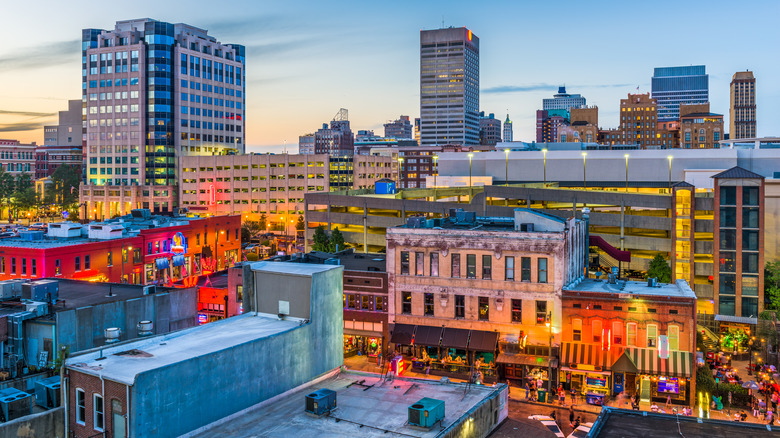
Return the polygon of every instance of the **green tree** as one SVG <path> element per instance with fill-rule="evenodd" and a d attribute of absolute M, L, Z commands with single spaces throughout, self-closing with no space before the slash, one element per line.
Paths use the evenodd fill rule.
<path fill-rule="evenodd" d="M 66 165 L 60 165 L 53 173 L 51 177 L 53 184 L 54 191 L 56 195 L 56 199 L 62 206 L 70 206 L 71 204 L 78 203 L 78 193 L 81 180 L 81 174 L 77 167 Z"/>
<path fill-rule="evenodd" d="M 258 222 L 259 226 L 263 233 L 265 231 L 267 227 L 267 217 L 265 213 L 262 213 L 260 217 Z"/>
<path fill-rule="evenodd" d="M 13 204 L 15 208 L 25 211 L 30 209 L 37 204 L 37 195 L 35 191 L 34 187 L 28 187 L 24 189 L 16 192 L 15 192 L 13 196 Z"/>
<path fill-rule="evenodd" d="M 14 192 L 15 184 L 14 178 L 10 173 L 6 172 L 4 167 L 0 164 L 0 216 L 2 216 L 2 209 L 10 204 L 10 200 Z M 10 218 L 10 211 L 9 216 Z"/>
<path fill-rule="evenodd" d="M 647 278 L 657 278 L 658 282 L 663 283 L 672 283 L 672 271 L 670 267 L 662 255 L 657 254 L 651 262 L 649 268 L 647 272 Z"/>
<path fill-rule="evenodd" d="M 332 233 L 330 237 L 330 253 L 334 253 L 345 249 L 345 243 L 343 235 L 338 228 L 335 228 Z"/>
<path fill-rule="evenodd" d="M 247 261 L 258 261 L 259 259 L 259 257 L 257 253 L 251 252 L 249 253 L 247 253 L 246 256 Z"/>
<path fill-rule="evenodd" d="M 776 261 L 777 262 L 768 262 L 765 267 L 765 299 L 768 301 L 767 310 L 780 310 L 780 262 Z"/>
<path fill-rule="evenodd" d="M 305 230 L 305 223 L 304 219 L 302 215 L 299 215 L 297 221 L 296 225 L 296 229 L 297 231 L 301 231 Z"/>
<path fill-rule="evenodd" d="M 330 240 L 327 234 L 323 225 L 319 225 L 315 230 L 313 237 L 313 244 L 312 249 L 315 251 L 329 252 L 330 246 Z"/>
<path fill-rule="evenodd" d="M 17 192 L 21 192 L 31 187 L 34 185 L 32 181 L 31 175 L 25 172 L 17 175 L 15 185 L 15 189 Z"/>
<path fill-rule="evenodd" d="M 265 232 L 265 228 L 257 221 L 245 221 L 242 225 L 242 242 L 247 242 L 254 238 L 257 238 L 261 234 Z"/>

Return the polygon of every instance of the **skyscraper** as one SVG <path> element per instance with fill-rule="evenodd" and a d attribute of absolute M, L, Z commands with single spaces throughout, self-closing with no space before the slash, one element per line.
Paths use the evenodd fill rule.
<path fill-rule="evenodd" d="M 553 98 L 547 98 L 543 99 L 543 110 L 564 110 L 568 111 L 572 108 L 581 108 L 586 106 L 586 99 L 579 94 L 568 94 L 564 85 L 558 88 L 558 93 L 553 96 Z"/>
<path fill-rule="evenodd" d="M 756 112 L 755 89 L 755 79 L 751 71 L 735 72 L 730 87 L 730 124 L 729 135 L 731 139 L 752 138 L 756 138 Z"/>
<path fill-rule="evenodd" d="M 450 144 L 479 145 L 479 38 L 464 27 L 432 30 L 420 32 L 420 54 L 421 146 Z"/>
<path fill-rule="evenodd" d="M 398 119 L 384 124 L 384 136 L 389 138 L 402 139 L 413 139 L 412 126 L 409 116 L 401 115 Z"/>
<path fill-rule="evenodd" d="M 654 75 L 651 80 L 652 93 L 651 97 L 656 100 L 658 108 L 658 121 L 679 120 L 679 107 L 681 103 L 688 104 L 702 104 L 708 102 L 708 76 L 705 72 L 705 65 L 695 66 L 663 67 L 654 69 Z"/>
<path fill-rule="evenodd" d="M 508 113 L 505 121 L 503 129 L 503 141 L 505 142 L 509 142 L 513 141 L 513 133 L 512 122 L 510 119 Z"/>
<path fill-rule="evenodd" d="M 245 47 L 240 45 L 220 43 L 205 30 L 185 24 L 173 24 L 145 18 L 117 22 L 114 30 L 86 29 L 82 32 L 84 122 L 86 138 L 87 171 L 86 180 L 89 192 L 96 186 L 142 186 L 145 196 L 118 188 L 107 192 L 116 194 L 115 198 L 98 195 L 100 199 L 91 199 L 92 194 L 82 192 L 83 202 L 95 202 L 105 216 L 128 213 L 130 208 L 151 208 L 158 211 L 169 211 L 174 207 L 178 170 L 178 155 L 217 155 L 244 151 L 245 67 Z"/>

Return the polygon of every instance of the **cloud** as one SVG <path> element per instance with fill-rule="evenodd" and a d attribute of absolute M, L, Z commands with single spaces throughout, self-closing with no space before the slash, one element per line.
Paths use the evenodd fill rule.
<path fill-rule="evenodd" d="M 27 48 L 19 52 L 0 56 L 0 72 L 24 69 L 34 69 L 47 67 L 72 62 L 77 63 L 81 52 L 81 45 L 79 40 L 70 40 L 66 41 L 52 42 L 33 47 Z"/>
<path fill-rule="evenodd" d="M 46 117 L 52 117 L 56 115 L 56 113 L 50 113 L 27 111 L 0 110 L 0 115 L 17 116 L 21 116 L 37 118 Z"/>
<path fill-rule="evenodd" d="M 291 40 L 285 41 L 267 42 L 248 45 L 246 47 L 247 56 L 268 56 L 274 54 L 283 53 L 307 47 L 312 47 L 312 44 L 316 41 L 315 38 L 305 38 L 303 39 Z"/>
<path fill-rule="evenodd" d="M 33 131 L 43 129 L 44 123 L 22 122 L 20 123 L 0 124 L 0 132 L 10 132 Z"/>
<path fill-rule="evenodd" d="M 494 94 L 503 93 L 528 92 L 533 91 L 557 90 L 560 85 L 540 83 L 540 84 L 521 85 L 519 86 L 510 85 L 491 87 L 481 90 L 482 93 L 496 93 Z M 592 84 L 588 85 L 575 85 L 567 86 L 571 89 L 598 88 L 616 88 L 634 86 L 637 84 Z"/>

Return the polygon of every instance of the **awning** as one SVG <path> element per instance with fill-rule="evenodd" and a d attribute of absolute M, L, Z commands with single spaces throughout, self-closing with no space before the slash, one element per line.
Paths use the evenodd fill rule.
<path fill-rule="evenodd" d="M 174 267 L 181 266 L 185 265 L 185 256 L 183 255 L 174 255 L 172 259 L 172 263 Z"/>
<path fill-rule="evenodd" d="M 585 369 L 585 370 L 581 369 L 566 367 L 561 367 L 560 370 L 566 372 L 572 372 L 577 373 L 588 374 L 605 375 L 607 376 L 611 374 L 609 371 L 601 371 L 589 370 Z"/>
<path fill-rule="evenodd" d="M 452 328 L 446 327 L 442 335 L 442 340 L 441 345 L 444 347 L 466 350 L 468 345 L 469 330 L 465 329 Z"/>
<path fill-rule="evenodd" d="M 415 326 L 406 324 L 395 324 L 395 325 L 392 331 L 391 338 L 390 342 L 396 344 L 407 345 L 411 345 L 414 333 Z"/>
<path fill-rule="evenodd" d="M 496 363 L 500 363 L 520 365 L 539 366 L 548 366 L 549 361 L 547 356 L 538 356 L 522 354 L 500 353 L 496 359 Z"/>
<path fill-rule="evenodd" d="M 442 327 L 417 325 L 415 331 L 413 344 L 416 345 L 438 347 L 440 343 L 442 331 Z"/>
<path fill-rule="evenodd" d="M 619 373 L 626 373 L 637 374 L 638 370 L 635 363 L 631 359 L 625 351 L 611 367 L 612 372 Z"/>
<path fill-rule="evenodd" d="M 753 325 L 757 325 L 757 318 L 745 317 L 733 316 L 716 314 L 714 318 L 716 321 L 737 323 Z"/>
<path fill-rule="evenodd" d="M 167 258 L 159 258 L 155 259 L 156 268 L 159 270 L 166 269 L 169 267 L 169 259 Z"/>
<path fill-rule="evenodd" d="M 491 352 L 495 352 L 498 338 L 498 332 L 480 331 L 473 330 L 472 329 L 468 346 L 468 349 L 472 351 Z"/>
<path fill-rule="evenodd" d="M 614 361 L 614 358 L 619 356 L 623 351 L 622 347 L 612 345 L 609 350 L 604 350 L 601 344 L 586 344 L 570 342 L 562 342 L 560 349 L 560 359 L 561 365 L 573 368 L 582 368 L 578 365 L 585 365 L 596 370 L 608 370 Z"/>
<path fill-rule="evenodd" d="M 670 351 L 668 359 L 661 359 L 658 354 L 658 350 L 653 348 L 626 348 L 626 354 L 636 366 L 638 373 L 661 376 L 678 377 L 693 377 L 693 354 L 690 352 L 674 351 Z"/>

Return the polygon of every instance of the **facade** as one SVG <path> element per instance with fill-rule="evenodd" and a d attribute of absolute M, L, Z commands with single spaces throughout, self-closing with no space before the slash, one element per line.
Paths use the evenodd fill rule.
<path fill-rule="evenodd" d="M 178 203 L 177 191 L 179 186 L 159 186 L 139 185 L 113 186 L 85 184 L 81 183 L 79 189 L 79 197 L 81 202 L 79 212 L 80 220 L 93 220 L 97 221 L 130 214 L 133 209 L 148 209 L 154 212 L 170 214 L 174 211 L 174 205 Z"/>
<path fill-rule="evenodd" d="M 448 144 L 473 145 L 479 144 L 479 38 L 468 29 L 464 27 L 420 31 L 420 146 L 432 146 Z"/>
<path fill-rule="evenodd" d="M 353 157 L 352 180 L 351 189 L 368 189 L 373 187 L 377 180 L 386 179 L 397 180 L 398 175 L 396 162 L 392 157 L 384 155 L 356 155 Z"/>
<path fill-rule="evenodd" d="M 484 112 L 480 112 L 480 145 L 486 145 L 493 146 L 502 141 L 501 136 L 501 121 L 495 118 L 495 114 L 491 113 L 487 116 L 484 115 Z"/>
<path fill-rule="evenodd" d="M 70 146 L 46 146 L 38 146 L 35 151 L 35 179 L 50 177 L 58 167 L 65 165 L 70 166 L 77 172 L 81 174 L 83 158 L 82 154 L 83 150 L 82 145 Z"/>
<path fill-rule="evenodd" d="M 562 125 L 558 127 L 556 142 L 576 141 L 590 143 L 596 142 L 599 138 L 598 115 L 598 107 L 590 107 L 572 108 L 570 111 L 570 125 Z"/>
<path fill-rule="evenodd" d="M 575 390 L 586 398 L 614 397 L 623 392 L 627 395 L 638 395 L 641 401 L 666 402 L 669 396 L 673 404 L 692 405 L 696 403 L 696 366 L 695 362 L 697 301 L 696 296 L 684 280 L 679 280 L 674 284 L 651 284 L 647 282 L 584 279 L 565 286 L 562 293 L 563 322 L 560 353 L 560 379 L 566 390 Z"/>
<path fill-rule="evenodd" d="M 248 293 L 251 313 L 161 336 L 153 336 L 137 341 L 123 343 L 69 357 L 65 365 L 66 382 L 62 389 L 68 399 L 66 415 L 69 427 L 75 437 L 91 437 L 98 433 L 130 437 L 179 436 L 298 387 L 342 365 L 341 267 L 335 266 L 258 262 L 245 267 L 246 287 L 258 293 Z M 201 378 L 204 369 L 209 369 L 210 378 Z M 178 415 L 182 410 L 191 413 L 185 416 Z M 240 369 L 241 379 L 235 378 Z"/>
<path fill-rule="evenodd" d="M 409 116 L 401 115 L 398 119 L 384 124 L 384 137 L 388 138 L 403 139 L 413 139 L 412 125 Z"/>
<path fill-rule="evenodd" d="M 299 149 L 298 153 L 302 155 L 307 155 L 314 154 L 315 148 L 315 134 L 312 133 L 299 136 Z"/>
<path fill-rule="evenodd" d="M 678 120 L 680 116 L 680 104 L 701 104 L 709 102 L 709 83 L 704 64 L 694 66 L 664 67 L 654 68 L 654 74 L 651 80 L 652 98 L 656 100 L 658 107 L 658 121 Z"/>
<path fill-rule="evenodd" d="M 484 365 L 480 370 L 488 382 L 502 377 L 521 379 L 533 375 L 555 384 L 555 376 L 549 379 L 554 353 L 551 348 L 559 344 L 561 325 L 560 293 L 563 287 L 583 275 L 587 254 L 587 220 L 563 219 L 527 209 L 514 209 L 514 218 L 479 218 L 462 211 L 452 211 L 450 217 L 432 220 L 430 227 L 423 218 L 409 218 L 406 226 L 387 230 L 387 263 L 390 303 L 388 310 L 393 325 L 391 341 L 397 349 L 413 358 L 413 367 L 424 368 L 428 357 L 432 360 L 430 373 L 463 378 L 479 358 Z M 513 367 L 519 363 L 528 363 L 529 367 Z"/>
<path fill-rule="evenodd" d="M 581 108 L 586 106 L 586 98 L 585 98 L 578 94 L 568 94 L 564 85 L 558 88 L 558 93 L 553 96 L 553 98 L 547 98 L 543 99 L 543 106 L 542 110 L 564 110 L 568 111 L 572 108 Z"/>
<path fill-rule="evenodd" d="M 321 128 L 315 132 L 314 145 L 314 154 L 326 154 L 333 157 L 338 156 L 351 156 L 354 152 L 354 137 L 349 123 L 347 110 L 341 109 L 330 125 L 324 123 Z"/>
<path fill-rule="evenodd" d="M 730 139 L 756 138 L 756 119 L 755 78 L 752 71 L 744 71 L 735 73 L 730 84 L 730 108 L 729 117 L 730 123 L 729 135 Z"/>
<path fill-rule="evenodd" d="M 694 148 L 715 148 L 719 147 L 719 143 L 723 138 L 724 127 L 722 115 L 711 113 L 709 103 L 692 105 L 680 104 L 680 127 L 679 131 L 680 143 L 679 147 L 687 149 Z"/>
<path fill-rule="evenodd" d="M 44 126 L 44 146 L 71 146 L 82 147 L 82 102 L 79 100 L 68 100 L 68 110 L 59 112 L 58 124 Z"/>
<path fill-rule="evenodd" d="M 503 141 L 508 142 L 514 141 L 513 140 L 513 126 L 508 114 L 507 115 L 505 122 L 504 120 L 503 134 L 503 138 L 502 136 Z"/>
<path fill-rule="evenodd" d="M 643 149 L 659 147 L 660 141 L 657 137 L 657 105 L 655 99 L 651 98 L 649 93 L 643 94 L 628 94 L 627 99 L 621 99 L 620 106 L 620 129 L 623 141 L 637 144 Z"/>
<path fill-rule="evenodd" d="M 24 174 L 28 174 L 31 178 L 35 176 L 36 172 L 36 150 L 38 147 L 34 141 L 32 144 L 23 144 L 17 140 L 4 140 L 0 139 L 0 166 L 15 178 L 19 175 Z"/>
<path fill-rule="evenodd" d="M 556 142 L 559 137 L 558 132 L 561 127 L 569 124 L 569 110 L 557 109 L 555 110 L 537 110 L 536 115 L 536 142 L 539 143 Z"/>

